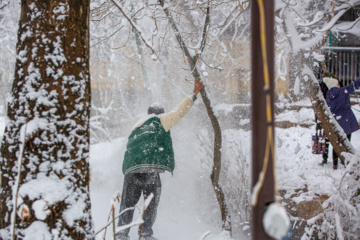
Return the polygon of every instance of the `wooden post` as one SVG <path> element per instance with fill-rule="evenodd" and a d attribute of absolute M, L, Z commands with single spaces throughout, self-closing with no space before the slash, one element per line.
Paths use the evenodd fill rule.
<path fill-rule="evenodd" d="M 264 78 L 263 59 L 260 35 L 260 14 L 258 0 L 253 0 L 251 14 L 252 36 L 252 125 L 252 185 L 253 189 L 258 182 L 260 174 L 262 171 L 265 155 L 265 149 L 268 138 L 268 124 L 266 110 L 266 92 L 269 92 L 271 101 L 271 123 L 274 128 L 274 119 L 273 114 L 274 98 L 273 94 L 274 90 L 274 6 L 274 0 L 263 0 L 264 11 L 265 15 L 266 41 L 266 48 L 270 88 L 266 91 Z M 274 181 L 273 170 L 273 159 L 271 151 L 269 151 L 269 159 L 263 185 L 259 193 L 257 204 L 252 207 L 252 239 L 272 239 L 265 232 L 263 226 L 262 219 L 268 205 L 275 201 Z M 274 132 L 273 127 L 271 132 Z"/>

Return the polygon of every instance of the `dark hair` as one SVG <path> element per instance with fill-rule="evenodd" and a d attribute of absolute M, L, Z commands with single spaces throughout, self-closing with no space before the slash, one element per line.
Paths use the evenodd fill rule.
<path fill-rule="evenodd" d="M 323 75 L 323 77 L 328 77 L 335 78 L 336 80 L 336 75 L 334 73 L 328 72 L 324 72 Z"/>
<path fill-rule="evenodd" d="M 322 92 L 325 99 L 326 99 L 326 94 L 329 89 L 328 88 L 326 84 L 322 79 L 319 83 L 321 92 Z"/>
<path fill-rule="evenodd" d="M 153 114 L 158 115 L 164 113 L 164 108 L 163 108 L 159 106 L 153 106 L 153 105 L 149 107 L 148 110 L 148 114 Z"/>

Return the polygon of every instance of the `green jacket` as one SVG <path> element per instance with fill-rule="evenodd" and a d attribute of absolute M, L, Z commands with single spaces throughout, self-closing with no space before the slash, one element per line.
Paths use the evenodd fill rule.
<path fill-rule="evenodd" d="M 165 170 L 173 173 L 174 167 L 175 167 L 174 154 L 170 132 L 165 130 L 160 120 L 159 116 L 152 116 L 139 127 L 133 130 L 129 137 L 126 151 L 124 156 L 123 167 L 122 168 L 124 175 L 143 168 L 150 169 Z"/>

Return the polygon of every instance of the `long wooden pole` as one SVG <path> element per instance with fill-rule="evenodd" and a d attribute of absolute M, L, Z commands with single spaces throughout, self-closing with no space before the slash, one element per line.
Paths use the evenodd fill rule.
<path fill-rule="evenodd" d="M 272 239 L 265 232 L 263 226 L 262 219 L 268 205 L 275 201 L 274 179 L 273 170 L 273 148 L 266 152 L 266 145 L 273 141 L 274 131 L 274 119 L 273 115 L 274 97 L 274 6 L 274 0 L 267 0 L 263 1 L 264 12 L 265 18 L 266 54 L 268 70 L 264 69 L 264 62 L 261 44 L 261 33 L 259 4 L 257 0 L 253 0 L 251 14 L 252 36 L 252 122 L 253 126 L 252 135 L 252 182 L 253 192 L 259 182 L 260 174 L 263 173 L 264 161 L 268 156 L 268 163 L 266 169 L 262 186 L 257 197 L 257 202 L 252 209 L 252 239 Z M 265 85 L 264 71 L 267 71 L 269 83 L 268 90 Z M 271 134 L 269 139 L 269 124 L 272 125 Z M 269 122 L 267 114 L 271 114 L 271 121 Z M 267 96 L 271 103 L 267 105 Z"/>

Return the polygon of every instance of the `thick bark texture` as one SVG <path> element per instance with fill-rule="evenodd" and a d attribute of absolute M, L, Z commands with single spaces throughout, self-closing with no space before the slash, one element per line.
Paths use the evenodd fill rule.
<path fill-rule="evenodd" d="M 89 119 L 90 97 L 89 48 L 89 0 L 56 0 L 48 1 L 22 0 L 18 35 L 17 52 L 14 81 L 8 108 L 9 123 L 7 125 L 1 147 L 0 165 L 2 174 L 1 178 L 0 207 L 0 229 L 8 229 L 13 239 L 33 238 L 30 230 L 45 229 L 44 232 L 37 232 L 39 239 L 49 239 L 44 236 L 51 236 L 51 239 L 94 239 L 92 225 L 89 189 Z M 40 225 L 44 227 L 34 228 Z"/>
<path fill-rule="evenodd" d="M 223 191 L 219 182 L 220 178 L 221 169 L 222 163 L 221 165 L 222 158 L 221 160 L 222 137 L 220 125 L 218 120 L 212 108 L 210 99 L 203 88 L 200 93 L 202 97 L 204 103 L 214 131 L 214 150 L 213 169 L 211 175 L 211 179 L 212 183 L 216 196 L 218 202 L 220 207 L 222 222 L 222 228 L 227 231 L 232 232 L 231 224 L 231 220 Z M 174 32 L 176 38 L 183 52 L 186 57 L 193 75 L 194 79 L 200 78 L 200 75 L 196 65 L 197 60 L 197 56 L 191 56 L 191 55 L 181 35 L 176 23 L 171 14 L 168 8 L 163 8 L 165 13 Z M 210 12 L 210 8 L 208 5 L 207 12 L 207 17 L 206 17 L 202 35 L 203 37 L 200 48 L 201 52 L 205 46 L 206 42 L 206 33 L 210 19 L 209 20 Z M 159 0 L 159 3 L 164 7 L 164 0 Z"/>
<path fill-rule="evenodd" d="M 317 81 L 310 68 L 305 66 L 305 71 L 303 72 L 311 78 L 307 82 L 307 87 L 314 111 L 318 119 L 321 123 L 322 128 L 324 129 L 325 133 L 329 140 L 335 151 L 339 157 L 342 164 L 345 164 L 345 158 L 340 154 L 345 152 L 354 154 L 354 150 L 350 142 L 347 138 L 345 133 L 332 115 L 322 94 L 320 90 L 319 84 L 317 84 Z"/>

